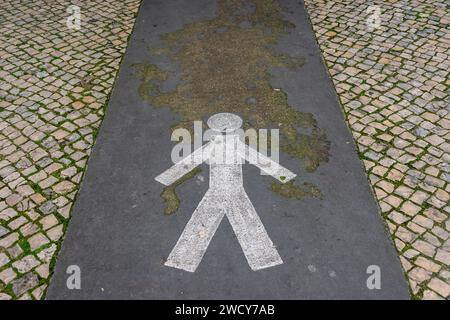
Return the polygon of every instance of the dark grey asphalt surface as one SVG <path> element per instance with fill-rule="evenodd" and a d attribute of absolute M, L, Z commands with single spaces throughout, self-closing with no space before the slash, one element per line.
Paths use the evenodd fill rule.
<path fill-rule="evenodd" d="M 271 83 L 287 92 L 291 105 L 302 106 L 301 112 L 312 112 L 331 142 L 331 157 L 329 162 L 321 165 L 316 172 L 308 175 L 308 180 L 318 186 L 323 194 L 323 199 L 289 200 L 276 195 L 267 188 L 272 178 L 260 175 L 257 169 L 248 165 L 244 167 L 245 188 L 285 264 L 255 272 L 250 269 L 228 221 L 223 219 L 196 273 L 190 273 L 162 265 L 175 244 L 191 215 L 207 189 L 208 168 L 203 166 L 204 183 L 192 178 L 177 189 L 181 202 L 179 212 L 169 216 L 163 215 L 164 204 L 159 196 L 163 186 L 153 179 L 171 165 L 170 126 L 179 119 L 167 109 L 153 108 L 141 100 L 136 92 L 139 82 L 133 74 L 132 63 L 149 62 L 148 48 L 160 42 L 158 35 L 180 29 L 185 23 L 214 17 L 216 5 L 212 0 L 170 1 L 144 1 L 100 131 L 89 164 L 48 292 L 47 299 L 356 299 L 407 299 L 409 294 L 397 255 L 384 226 L 330 80 L 328 76 L 302 3 L 284 1 L 292 12 L 287 18 L 297 25 L 297 32 L 289 35 L 278 44 L 285 52 L 296 51 L 308 58 L 300 73 L 275 72 Z M 66 286 L 66 267 L 77 264 L 81 269 L 81 290 L 69 290 Z M 381 269 L 381 290 L 369 290 L 366 285 L 368 265 L 378 265 Z M 296 161 L 282 154 L 280 163 L 302 176 L 304 172 Z"/>

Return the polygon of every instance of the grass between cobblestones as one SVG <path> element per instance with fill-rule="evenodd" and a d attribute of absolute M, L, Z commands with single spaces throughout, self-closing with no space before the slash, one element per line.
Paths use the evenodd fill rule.
<path fill-rule="evenodd" d="M 0 25 L 0 40 L 7 45 L 0 50 L 0 54 L 4 60 L 0 60 L 0 177 L 0 299 L 41 299 L 45 297 L 47 286 L 53 272 L 57 254 L 70 219 L 71 210 L 87 165 L 87 160 L 96 138 L 123 55 L 133 27 L 140 0 L 102 2 L 93 0 L 88 6 L 78 2 L 82 13 L 82 27 L 80 31 L 66 29 L 67 6 L 75 3 L 64 1 L 56 3 L 45 1 L 17 1 L 1 7 L 0 14 L 6 18 Z M 40 19 L 40 15 L 45 15 L 45 22 Z"/>
<path fill-rule="evenodd" d="M 397 249 L 406 276 L 409 282 L 413 299 L 448 299 L 450 295 L 449 202 L 448 168 L 450 147 L 448 143 L 450 126 L 448 110 L 449 66 L 448 24 L 449 20 L 448 8 L 441 1 L 401 1 L 381 4 L 358 1 L 307 1 L 306 4 L 314 30 L 342 106 L 345 118 L 357 144 L 359 156 L 363 162 L 383 217 Z M 370 5 L 377 5 L 381 13 L 379 26 L 373 29 L 368 28 L 367 21 L 370 17 L 367 11 Z"/>
<path fill-rule="evenodd" d="M 414 299 L 450 299 L 450 206 L 449 165 L 450 161 L 449 76 L 449 12 L 443 1 L 414 0 L 378 3 L 344 0 L 338 1 L 306 0 L 307 11 L 343 110 L 344 116 L 356 142 L 358 154 L 363 163 L 383 218 L 397 250 Z M 68 6 L 75 3 L 68 1 L 32 1 L 19 0 L 0 6 L 0 43 L 5 44 L 0 50 L 0 126 L 0 299 L 43 299 L 45 295 L 86 167 L 88 158 L 95 141 L 136 16 L 141 0 L 91 1 L 88 6 L 79 1 L 82 12 L 82 27 L 80 31 L 68 30 L 65 24 Z M 380 27 L 369 29 L 367 23 L 369 5 L 378 5 L 381 11 Z"/>

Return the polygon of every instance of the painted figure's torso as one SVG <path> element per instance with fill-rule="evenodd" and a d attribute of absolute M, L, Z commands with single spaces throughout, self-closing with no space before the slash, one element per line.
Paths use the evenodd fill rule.
<path fill-rule="evenodd" d="M 237 153 L 239 135 L 227 134 L 226 136 L 220 135 L 215 136 L 212 142 L 214 145 L 209 163 L 210 165 L 210 189 L 219 190 L 229 194 L 238 191 L 240 191 L 243 186 L 242 167 L 242 159 Z"/>

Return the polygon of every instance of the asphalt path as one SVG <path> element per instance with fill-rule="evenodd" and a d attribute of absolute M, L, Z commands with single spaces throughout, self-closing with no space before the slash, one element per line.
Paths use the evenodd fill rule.
<path fill-rule="evenodd" d="M 379 211 L 324 63 L 303 4 L 297 1 L 282 1 L 278 15 L 267 14 L 260 1 L 249 1 L 245 8 L 227 1 L 193 0 L 150 1 L 144 0 L 107 109 L 72 215 L 47 295 L 47 299 L 409 299 L 408 288 L 396 253 Z M 154 179 L 172 166 L 171 153 L 175 143 L 170 140 L 171 127 L 198 115 L 203 122 L 218 111 L 238 114 L 245 123 L 252 114 L 251 106 L 240 112 L 239 105 L 226 106 L 227 101 L 243 94 L 231 84 L 240 82 L 242 75 L 256 78 L 255 100 L 264 100 L 268 89 L 285 93 L 287 97 L 282 106 L 294 114 L 311 115 L 315 122 L 302 128 L 313 154 L 315 144 L 324 144 L 317 165 L 311 165 L 315 156 L 298 156 L 286 149 L 281 149 L 279 164 L 296 174 L 295 185 L 312 186 L 306 194 L 298 193 L 298 189 L 276 189 L 284 184 L 269 175 L 261 175 L 259 169 L 248 162 L 242 165 L 242 179 L 247 198 L 226 206 L 230 198 L 211 195 L 209 176 L 214 173 L 206 163 L 200 164 L 200 172 L 176 185 L 176 193 L 180 203 L 175 213 L 165 214 L 167 204 L 161 196 L 166 186 Z M 195 65 L 217 45 L 227 47 L 228 59 L 223 61 L 223 68 L 229 67 L 230 59 L 239 59 L 239 50 L 244 58 L 251 55 L 268 55 L 266 50 L 298 58 L 299 65 L 264 66 L 246 61 L 236 62 L 236 71 L 224 73 L 223 84 L 230 80 L 229 91 L 220 87 L 205 88 L 216 80 L 214 73 L 196 74 Z M 208 241 L 194 242 L 171 254 L 194 213 L 210 214 L 212 230 L 206 229 Z M 184 108 L 179 99 L 187 99 L 186 105 L 202 102 L 201 87 L 205 90 L 222 90 L 225 102 L 215 107 Z M 67 267 L 77 265 L 81 273 L 81 289 L 69 289 Z M 136 76 L 136 66 L 154 65 L 171 73 L 165 78 L 147 68 L 147 73 Z M 244 222 L 239 207 L 257 214 L 255 220 Z M 202 29 L 195 47 L 183 40 Z M 220 50 L 213 65 L 199 70 L 221 69 Z M 196 211 L 206 194 L 216 200 Z M 244 35 L 252 38 L 253 43 L 229 40 Z M 153 48 L 165 47 L 171 51 L 156 55 Z M 185 98 L 175 88 L 192 88 Z M 158 106 L 158 95 L 171 98 L 164 100 L 165 107 Z M 267 256 L 255 249 L 259 238 Z M 239 68 L 253 65 L 256 71 L 240 72 Z M 261 119 L 275 119 L 276 108 Z M 161 85 L 160 90 L 151 92 L 152 86 L 142 87 L 146 84 Z M 218 206 L 226 213 L 219 218 L 215 214 Z M 290 120 L 270 126 L 285 128 Z M 241 30 L 228 24 L 233 18 Z M 310 133 L 320 127 L 320 137 Z M 266 40 L 271 43 L 268 47 L 257 42 Z M 379 283 L 373 278 L 379 269 Z M 194 236 L 198 226 L 191 225 Z"/>

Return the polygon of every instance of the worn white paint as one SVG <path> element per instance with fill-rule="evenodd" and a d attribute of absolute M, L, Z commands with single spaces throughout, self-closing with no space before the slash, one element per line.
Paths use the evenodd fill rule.
<path fill-rule="evenodd" d="M 199 148 L 164 172 L 156 177 L 155 180 L 167 186 L 171 185 L 173 183 L 182 177 L 187 173 L 191 171 L 196 167 L 201 164 L 204 160 L 209 158 L 214 145 L 210 142 Z"/>
<path fill-rule="evenodd" d="M 252 271 L 282 264 L 283 262 L 267 233 L 257 213 L 243 187 L 242 164 L 244 159 L 284 183 L 293 179 L 296 175 L 272 160 L 244 144 L 233 131 L 241 127 L 242 121 L 237 115 L 226 113 L 220 113 L 213 116 L 208 120 L 208 124 L 216 133 L 208 144 L 196 150 L 190 155 L 154 179 L 165 185 L 171 184 L 203 162 L 208 160 L 210 167 L 210 176 L 209 189 L 197 207 L 165 263 L 168 266 L 194 272 L 201 261 L 211 240 L 224 216 L 228 218 Z"/>

